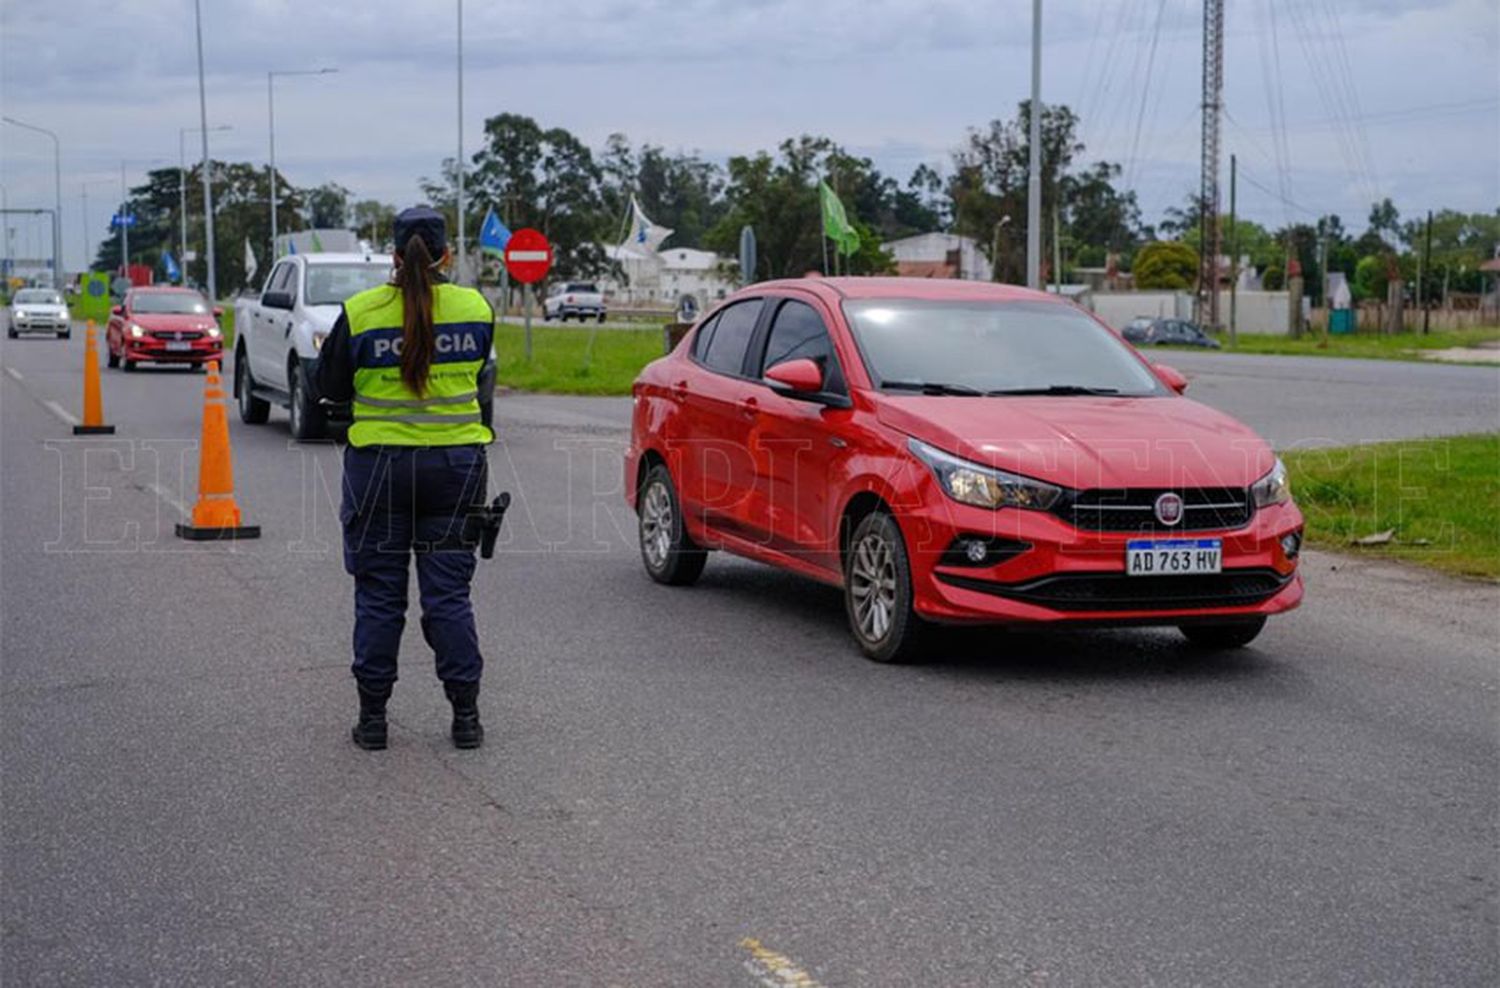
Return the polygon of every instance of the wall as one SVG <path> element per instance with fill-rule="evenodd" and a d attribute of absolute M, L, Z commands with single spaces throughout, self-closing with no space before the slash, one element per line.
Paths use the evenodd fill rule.
<path fill-rule="evenodd" d="M 1156 291 L 1132 292 L 1092 292 L 1090 308 L 1111 326 L 1121 329 L 1137 316 L 1194 320 L 1194 296 L 1186 292 Z M 1236 325 L 1239 332 L 1286 335 L 1288 331 L 1288 296 L 1287 292 L 1239 291 L 1236 302 Z M 1220 291 L 1220 320 L 1226 328 L 1229 320 L 1230 298 L 1229 291 Z"/>

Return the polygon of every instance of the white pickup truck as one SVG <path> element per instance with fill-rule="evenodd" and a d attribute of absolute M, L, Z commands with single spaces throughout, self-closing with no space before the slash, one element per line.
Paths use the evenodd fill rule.
<path fill-rule="evenodd" d="M 348 420 L 348 407 L 321 405 L 313 397 L 310 384 L 316 369 L 319 349 L 339 316 L 343 301 L 356 293 L 388 282 L 393 265 L 389 255 L 353 253 L 303 253 L 282 257 L 271 270 L 258 297 L 242 298 L 235 304 L 234 389 L 241 420 L 248 424 L 266 423 L 272 402 L 288 409 L 291 434 L 301 442 L 326 437 L 330 420 Z M 494 376 L 493 355 L 480 382 L 481 404 L 485 422 L 490 423 Z"/>
<path fill-rule="evenodd" d="M 602 323 L 606 319 L 607 310 L 603 295 L 595 284 L 590 282 L 564 282 L 556 285 L 545 299 L 543 305 L 543 317 L 545 322 L 555 318 L 563 322 L 574 316 L 581 322 L 593 317 Z"/>

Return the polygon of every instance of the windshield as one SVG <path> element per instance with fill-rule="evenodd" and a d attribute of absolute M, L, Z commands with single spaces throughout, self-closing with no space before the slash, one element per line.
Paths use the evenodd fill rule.
<path fill-rule="evenodd" d="M 935 393 L 1099 393 L 1141 396 L 1165 393 L 1157 380 L 1124 343 L 1084 314 L 1068 306 L 1044 302 L 931 301 L 904 299 L 845 301 L 844 309 L 872 377 L 879 387 Z"/>
<path fill-rule="evenodd" d="M 391 271 L 390 265 L 379 263 L 352 263 L 348 264 L 308 264 L 304 302 L 309 305 L 339 305 L 357 293 L 389 282 Z"/>
<path fill-rule="evenodd" d="M 60 294 L 54 291 L 46 290 L 23 290 L 16 293 L 14 297 L 14 303 L 19 304 L 46 305 L 63 305 L 63 300 Z"/>
<path fill-rule="evenodd" d="M 205 299 L 199 294 L 187 292 L 173 292 L 169 293 L 146 293 L 134 295 L 131 300 L 131 309 L 133 313 L 148 314 L 207 314 L 209 309 Z"/>

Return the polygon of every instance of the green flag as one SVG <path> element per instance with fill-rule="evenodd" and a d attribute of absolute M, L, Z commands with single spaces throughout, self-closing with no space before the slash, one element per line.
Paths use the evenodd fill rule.
<path fill-rule="evenodd" d="M 311 242 L 313 251 L 319 253 L 324 252 L 324 248 L 316 230 L 313 230 L 311 236 Z"/>
<path fill-rule="evenodd" d="M 845 256 L 854 254 L 860 247 L 860 237 L 848 220 L 842 203 L 826 183 L 820 180 L 819 187 L 824 234 L 835 242 L 836 249 Z"/>

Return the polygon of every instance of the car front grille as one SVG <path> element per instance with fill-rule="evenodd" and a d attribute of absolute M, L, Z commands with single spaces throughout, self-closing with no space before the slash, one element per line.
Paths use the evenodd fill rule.
<path fill-rule="evenodd" d="M 954 586 L 1063 611 L 1168 611 L 1253 605 L 1268 600 L 1292 580 L 1270 569 L 1243 569 L 1193 576 L 1128 576 L 1121 573 L 1108 574 L 1092 573 L 1056 575 L 1022 583 L 1010 584 L 944 573 L 936 574 L 939 579 Z"/>
<path fill-rule="evenodd" d="M 188 341 L 200 339 L 204 336 L 204 332 L 195 330 L 179 331 L 167 331 L 153 331 L 150 335 L 155 339 L 163 341 Z"/>
<path fill-rule="evenodd" d="M 1084 530 L 1133 533 L 1140 532 L 1173 532 L 1238 529 L 1249 523 L 1255 511 L 1246 488 L 1191 488 L 1172 490 L 1161 488 L 1126 488 L 1122 489 L 1093 489 L 1076 492 L 1053 507 L 1053 512 L 1076 527 Z M 1155 508 L 1158 498 L 1165 493 L 1175 493 L 1183 499 L 1182 519 L 1176 525 L 1165 525 L 1156 518 Z"/>

